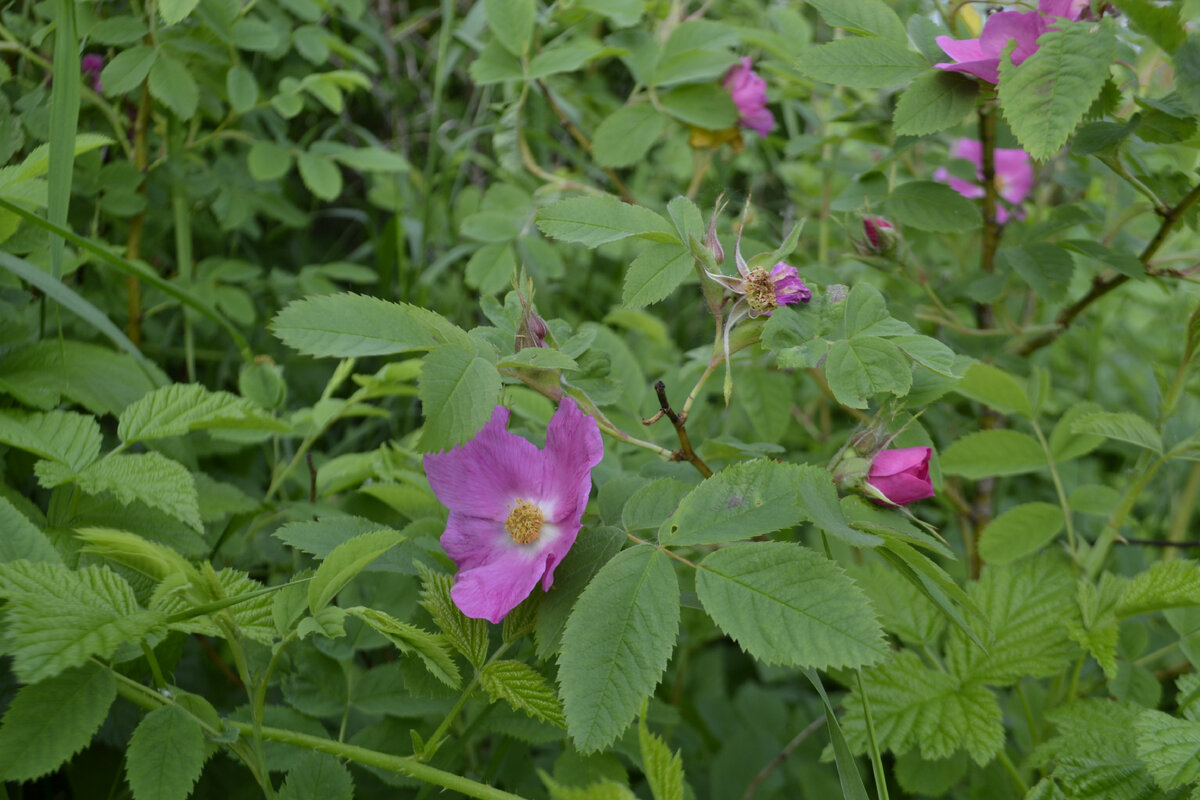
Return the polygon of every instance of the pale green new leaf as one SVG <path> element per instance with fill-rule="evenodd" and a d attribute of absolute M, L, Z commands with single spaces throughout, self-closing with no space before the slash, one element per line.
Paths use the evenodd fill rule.
<path fill-rule="evenodd" d="M 450 592 L 454 582 L 451 576 L 433 571 L 420 563 L 417 568 L 422 580 L 421 599 L 420 604 L 431 616 L 449 643 L 467 658 L 470 663 L 477 668 L 481 668 L 487 657 L 489 640 L 487 620 L 466 617 L 453 602 Z"/>
<path fill-rule="evenodd" d="M 202 770 L 206 755 L 204 734 L 199 724 L 183 707 L 166 705 L 152 711 L 141 720 L 130 739 L 125 763 L 127 778 L 135 800 L 187 800 Z"/>
<path fill-rule="evenodd" d="M 127 407 L 119 416 L 117 434 L 125 444 L 184 435 L 191 431 L 205 429 L 233 429 L 286 430 L 287 426 L 274 418 L 248 400 L 224 391 L 211 391 L 199 384 L 173 384 L 152 391 Z"/>
<path fill-rule="evenodd" d="M 0 595 L 8 600 L 5 651 L 13 657 L 13 672 L 26 684 L 40 681 L 87 662 L 91 656 L 109 657 L 123 642 L 136 643 L 149 634 L 162 635 L 166 616 L 161 611 L 148 611 L 141 608 L 128 581 L 106 567 L 92 566 L 76 571 L 54 563 L 19 561 L 0 565 Z"/>
<path fill-rule="evenodd" d="M 434 677 L 451 688 L 458 688 L 461 683 L 460 673 L 446 644 L 442 637 L 428 632 L 417 626 L 399 620 L 384 612 L 360 606 L 345 609 L 347 613 L 360 619 L 376 631 L 384 636 L 405 654 L 416 654 Z"/>
<path fill-rule="evenodd" d="M 116 694 L 116 681 L 109 670 L 96 664 L 89 663 L 20 689 L 6 711 L 0 726 L 0 779 L 8 781 L 30 781 L 52 771 L 88 744 L 105 719 Z"/>
<path fill-rule="evenodd" d="M 566 722 L 558 697 L 542 675 L 526 664 L 508 659 L 489 662 L 479 673 L 480 683 L 495 703 L 502 698 L 512 707 L 531 716 L 562 728 L 566 728 Z"/>
<path fill-rule="evenodd" d="M 373 297 L 349 293 L 315 296 L 292 302 L 275 316 L 270 326 L 275 335 L 288 346 L 306 355 L 344 358 L 428 350 L 446 342 L 469 346 L 470 341 L 464 332 L 434 312 L 404 303 L 395 303 Z"/>
<path fill-rule="evenodd" d="M 763 459 L 734 463 L 693 488 L 679 503 L 678 510 L 662 526 L 658 534 L 659 542 L 670 545 L 712 544 L 743 540 L 793 526 L 806 518 L 797 501 L 795 483 L 803 469 L 800 465 L 786 464 Z"/>
<path fill-rule="evenodd" d="M 418 384 L 419 395 L 426 423 L 417 447 L 425 452 L 449 449 L 473 437 L 491 417 L 502 390 L 501 378 L 494 364 L 464 348 L 448 344 L 438 348 L 424 358 Z"/>
<path fill-rule="evenodd" d="M 569 735 L 579 750 L 586 753 L 602 749 L 615 740 L 633 720 L 642 701 L 657 685 L 675 644 L 680 612 L 678 580 L 665 553 L 647 545 L 638 545 L 619 554 L 601 568 L 576 603 L 564 630 L 558 675 Z"/>
<path fill-rule="evenodd" d="M 882 628 L 868 599 L 838 565 L 808 548 L 785 542 L 757 542 L 719 549 L 705 558 L 696 576 L 696 590 L 705 609 L 723 631 L 738 642 L 747 652 L 765 663 L 826 669 L 833 667 L 856 667 L 877 663 L 888 654 Z"/>
<path fill-rule="evenodd" d="M 101 432 L 98 424 L 92 416 L 65 411 L 51 411 L 44 413 L 25 413 L 13 410 L 0 411 L 0 443 L 29 452 L 63 465 L 74 471 L 81 470 L 98 458 L 101 442 Z"/>
<path fill-rule="evenodd" d="M 49 488 L 73 481 L 86 494 L 111 493 L 125 506 L 136 500 L 157 509 L 182 522 L 198 532 L 203 532 L 203 523 L 200 516 L 198 495 L 192 474 L 180 463 L 154 451 L 143 453 L 110 455 L 91 464 L 76 474 L 44 460 L 35 465 L 35 471 L 42 485 Z"/>
<path fill-rule="evenodd" d="M 277 796 L 278 800 L 352 800 L 354 793 L 354 784 L 352 776 L 348 769 L 335 757 L 326 753 L 312 752 L 288 772 L 287 777 Z"/>
<path fill-rule="evenodd" d="M 995 518 L 984 528 L 979 541 L 979 553 L 987 563 L 999 565 L 1009 563 L 1036 552 L 1053 540 L 1064 527 L 1065 519 L 1061 509 L 1058 505 L 1042 502 L 1034 502 L 1015 506 Z"/>
<path fill-rule="evenodd" d="M 928 760 L 946 759 L 964 747 L 978 765 L 987 764 L 1004 744 L 1003 716 L 995 695 L 979 682 L 963 683 L 944 673 L 925 667 L 914 651 L 898 651 L 887 663 L 862 671 L 863 685 L 868 697 L 879 747 L 901 755 L 918 746 L 922 758 Z M 856 687 L 845 700 L 846 713 L 842 722 L 849 745 L 858 754 L 867 749 L 867 732 L 861 696 Z"/>
<path fill-rule="evenodd" d="M 1200 606 L 1200 565 L 1191 560 L 1156 561 L 1148 570 L 1137 575 L 1126 585 L 1117 608 L 1117 615 L 1123 618 L 1170 608 Z"/>
<path fill-rule="evenodd" d="M 1091 434 L 1126 442 L 1158 453 L 1162 453 L 1162 440 L 1157 430 L 1144 418 L 1129 412 L 1098 412 L 1078 418 L 1071 427 L 1072 432 L 1079 434 Z"/>
<path fill-rule="evenodd" d="M 308 587 L 308 599 L 310 611 L 315 614 L 331 602 L 338 593 L 372 561 L 402 541 L 403 537 L 398 533 L 388 528 L 354 537 L 339 545 L 322 561 Z"/>
<path fill-rule="evenodd" d="M 860 88 L 881 88 L 905 82 L 919 75 L 929 68 L 929 64 L 923 56 L 908 49 L 906 41 L 863 37 L 848 37 L 806 49 L 795 64 L 800 72 L 816 81 Z"/>
<path fill-rule="evenodd" d="M 943 473 L 950 475 L 959 475 L 972 479 L 978 479 L 983 477 L 1019 474 L 1038 470 L 1047 466 L 1046 454 L 1034 438 L 1016 431 L 1002 429 L 979 431 L 964 436 L 941 453 L 941 465 Z"/>
<path fill-rule="evenodd" d="M 548 236 L 562 241 L 579 243 L 591 248 L 635 235 L 653 241 L 679 243 L 672 226 L 666 219 L 645 207 L 627 204 L 612 196 L 589 196 L 559 201 L 541 209 L 537 216 L 537 224 L 540 230 Z"/>
<path fill-rule="evenodd" d="M 652 304 L 666 298 L 681 282 L 694 273 L 693 267 L 694 257 L 686 247 L 672 243 L 656 243 L 642 251 L 629 266 L 625 276 L 622 300 L 622 304 L 630 308 L 637 308 Z"/>
<path fill-rule="evenodd" d="M 998 92 L 1004 115 L 1022 146 L 1035 160 L 1043 161 L 1054 155 L 1066 142 L 1108 79 L 1110 66 L 1115 56 L 1117 43 L 1112 20 L 1107 19 L 1099 21 L 1075 22 L 1057 21 L 1054 27 L 1039 37 L 1037 50 L 1022 63 L 1014 67 L 1008 58 L 1002 59 Z"/>
<path fill-rule="evenodd" d="M 650 786 L 654 800 L 684 800 L 684 772 L 680 751 L 672 752 L 662 738 L 650 731 L 643 714 L 639 722 L 639 748 L 642 760 L 643 771 Z"/>
<path fill-rule="evenodd" d="M 23 559 L 27 561 L 61 563 L 61 558 L 44 533 L 27 518 L 6 498 L 0 496 L 0 563 L 6 563 Z"/>
<path fill-rule="evenodd" d="M 1132 735 L 1139 715 L 1144 709 L 1136 705 L 1097 698 L 1079 701 L 1055 709 L 1046 715 L 1057 729 L 1057 735 L 1038 747 L 1033 755 L 1033 761 L 1040 765 L 1053 764 L 1053 777 L 1074 797 L 1102 800 L 1146 800 L 1160 796 L 1137 751 L 1138 739 Z"/>
<path fill-rule="evenodd" d="M 1135 721 L 1133 730 L 1137 740 L 1137 753 L 1161 789 L 1168 790 L 1193 782 L 1200 774 L 1200 723 L 1190 720 L 1178 719 L 1157 710 L 1147 709 L 1139 714 Z"/>

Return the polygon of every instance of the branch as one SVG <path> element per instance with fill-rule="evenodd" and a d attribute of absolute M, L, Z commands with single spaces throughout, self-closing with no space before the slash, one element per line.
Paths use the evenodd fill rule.
<path fill-rule="evenodd" d="M 667 398 L 664 381 L 660 380 L 655 383 L 654 387 L 660 403 L 660 411 L 648 420 L 643 420 L 643 424 L 650 425 L 665 415 L 670 420 L 674 427 L 680 443 L 680 450 L 676 451 L 673 458 L 678 461 L 685 461 L 692 464 L 705 478 L 711 477 L 713 472 L 707 465 L 694 451 L 687 433 L 684 421 L 680 417 L 671 407 Z"/>

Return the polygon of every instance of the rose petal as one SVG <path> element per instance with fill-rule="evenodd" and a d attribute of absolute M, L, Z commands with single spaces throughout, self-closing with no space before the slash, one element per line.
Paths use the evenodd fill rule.
<path fill-rule="evenodd" d="M 534 550 L 531 554 L 518 549 L 512 549 L 496 560 L 477 568 L 460 571 L 451 592 L 451 597 L 456 606 L 468 617 L 486 619 L 493 623 L 498 623 L 528 596 L 541 579 L 546 568 L 547 554 Z"/>
<path fill-rule="evenodd" d="M 603 457 L 603 444 L 597 423 L 592 417 L 584 414 L 570 398 L 564 398 L 560 403 L 548 426 L 546 447 L 542 454 L 540 503 L 545 511 L 548 523 L 573 522 L 577 528 L 591 489 L 590 471 Z"/>

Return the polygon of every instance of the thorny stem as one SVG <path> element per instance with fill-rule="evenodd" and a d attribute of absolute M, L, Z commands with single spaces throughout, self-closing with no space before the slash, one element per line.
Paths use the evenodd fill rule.
<path fill-rule="evenodd" d="M 711 469 L 694 451 L 687 433 L 684 419 L 672 409 L 666 395 L 665 383 L 660 380 L 655 383 L 654 388 L 660 403 L 661 413 L 644 424 L 650 424 L 661 416 L 666 416 L 674 426 L 680 445 L 680 450 L 674 454 L 674 460 L 685 461 L 689 463 L 706 478 L 710 477 L 713 473 Z"/>
<path fill-rule="evenodd" d="M 1128 275 L 1117 274 L 1106 277 L 1097 276 L 1093 279 L 1091 289 L 1076 302 L 1060 311 L 1055 320 L 1055 328 L 1029 341 L 1017 351 L 1018 355 L 1027 356 L 1053 342 L 1066 331 L 1077 317 L 1093 303 L 1129 280 Z M 1200 200 L 1200 183 L 1175 206 L 1162 215 L 1163 219 L 1157 232 L 1138 257 L 1142 264 L 1148 267 L 1150 261 L 1163 244 L 1170 233 L 1188 210 Z"/>

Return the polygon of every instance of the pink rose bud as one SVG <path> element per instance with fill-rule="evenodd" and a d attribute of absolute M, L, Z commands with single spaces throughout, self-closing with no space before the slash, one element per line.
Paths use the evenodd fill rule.
<path fill-rule="evenodd" d="M 95 92 L 100 93 L 103 88 L 100 79 L 100 74 L 104 66 L 104 61 L 103 57 L 97 54 L 89 54 L 82 57 L 81 62 L 81 71 L 92 79 L 92 87 Z"/>
<path fill-rule="evenodd" d="M 866 483 L 891 505 L 903 505 L 935 496 L 929 475 L 929 463 L 932 452 L 931 447 L 918 447 L 882 450 L 874 457 L 869 470 Z M 881 506 L 887 503 L 875 499 Z"/>
<path fill-rule="evenodd" d="M 743 57 L 739 63 L 730 68 L 723 82 L 723 86 L 729 93 L 739 113 L 739 123 L 756 131 L 761 137 L 765 137 L 775 126 L 775 117 L 766 107 L 766 81 L 753 71 L 751 58 Z"/>
<path fill-rule="evenodd" d="M 895 246 L 899 239 L 899 234 L 889 221 L 881 217 L 863 217 L 863 229 L 866 239 L 865 248 L 870 254 L 881 255 L 890 252 Z"/>

